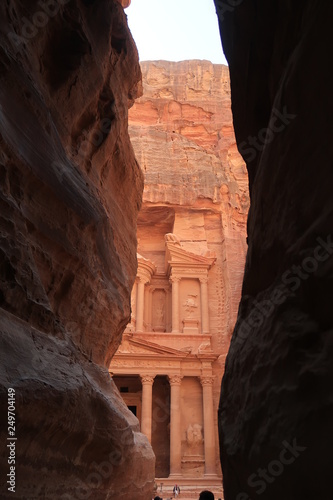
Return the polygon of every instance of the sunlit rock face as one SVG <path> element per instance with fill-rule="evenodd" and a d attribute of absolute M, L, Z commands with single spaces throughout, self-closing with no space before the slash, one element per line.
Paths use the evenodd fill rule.
<path fill-rule="evenodd" d="M 127 113 L 141 86 L 141 76 L 136 48 L 129 32 L 122 6 L 116 1 L 69 1 L 29 2 L 10 0 L 0 5 L 0 158 L 1 182 L 0 242 L 1 414 L 7 415 L 7 388 L 13 387 L 16 399 L 16 486 L 15 495 L 2 485 L 1 498 L 95 498 L 147 499 L 152 489 L 154 458 L 147 440 L 138 431 L 137 421 L 129 412 L 118 395 L 106 369 L 120 342 L 122 332 L 130 317 L 130 292 L 136 272 L 136 218 L 141 202 L 143 178 L 134 156 L 127 132 Z M 1 451 L 1 469 L 4 475 L 8 472 L 7 449 Z M 1 427 L 1 444 L 7 439 L 7 424 Z"/>
<path fill-rule="evenodd" d="M 246 248 L 246 221 L 249 203 L 247 174 L 244 162 L 237 150 L 231 116 L 229 71 L 226 66 L 213 64 L 208 61 L 191 60 L 182 62 L 150 61 L 141 63 L 143 79 L 143 96 L 136 101 L 129 114 L 129 132 L 136 156 L 145 176 L 143 199 L 143 208 L 140 214 L 140 231 L 145 224 L 152 238 L 152 232 L 148 225 L 154 207 L 169 206 L 176 215 L 175 221 L 170 222 L 169 232 L 175 232 L 187 250 L 200 253 L 207 250 L 207 246 L 218 255 L 218 263 L 212 271 L 217 288 L 211 291 L 210 306 L 217 319 L 215 326 L 216 344 L 214 349 L 222 354 L 227 351 L 237 312 L 244 267 Z M 140 239 L 138 252 L 144 253 Z M 152 217 L 151 225 L 158 225 Z"/>
<path fill-rule="evenodd" d="M 119 2 L 123 7 L 124 8 L 126 8 L 130 6 L 131 2 L 131 0 L 118 0 Z"/>
<path fill-rule="evenodd" d="M 331 22 L 333 11 L 332 5 L 309 0 L 301 3 L 278 0 L 271 2 L 248 0 L 237 2 L 216 0 L 224 49 L 230 65 L 234 124 L 238 144 L 249 169 L 251 204 L 248 222 L 248 254 L 238 319 L 227 359 L 225 376 L 223 380 L 219 416 L 222 465 L 226 500 L 256 498 L 273 500 L 328 499 L 333 497 L 333 489 L 329 464 L 332 460 L 333 438 L 332 422 L 333 416 L 333 341 L 332 289 L 333 255 L 332 138 L 332 93 L 333 76 L 326 57 L 332 48 Z"/>
<path fill-rule="evenodd" d="M 208 61 L 191 60 L 179 62 L 157 61 L 141 62 L 143 94 L 129 111 L 129 131 L 134 150 L 145 177 L 143 204 L 138 220 L 138 251 L 142 259 L 150 259 L 157 270 L 146 289 L 145 312 L 146 332 L 153 332 L 156 324 L 154 315 L 151 311 L 163 305 L 165 325 L 161 328 L 157 325 L 157 332 L 172 332 L 171 290 L 167 265 L 170 259 L 166 251 L 166 239 L 172 237 L 183 251 L 199 256 L 214 257 L 214 263 L 209 270 L 207 287 L 208 301 L 207 321 L 209 334 L 200 342 L 216 358 L 212 365 L 213 381 L 213 411 L 216 434 L 216 464 L 219 464 L 217 417 L 222 371 L 236 317 L 240 298 L 246 252 L 246 222 L 249 203 L 247 174 L 244 162 L 237 149 L 232 125 L 229 72 L 226 66 L 213 64 Z M 187 299 L 200 298 L 199 281 L 188 279 L 189 270 L 180 264 L 176 272 L 183 273 L 180 283 L 180 326 L 184 335 L 181 340 L 175 335 L 157 333 L 155 337 L 146 336 L 149 340 L 191 353 L 195 351 L 199 335 L 189 336 L 185 327 Z M 183 422 L 202 424 L 201 391 L 198 407 L 201 412 L 198 417 L 184 395 L 182 411 L 182 474 L 194 479 L 204 473 L 204 466 L 189 459 L 190 452 L 186 452 L 186 427 Z M 165 450 L 165 456 L 169 458 L 168 445 L 153 436 L 152 441 L 157 457 L 157 471 L 161 469 L 161 449 Z M 198 380 L 189 381 L 190 393 L 195 402 Z M 199 308 L 193 313 L 201 326 L 203 315 Z M 198 280 L 200 271 L 197 263 L 192 271 Z M 162 300 L 153 290 L 162 290 Z M 134 312 L 137 296 L 133 294 Z M 136 324 L 132 317 L 132 332 Z M 163 367 L 163 356 L 158 361 Z M 173 369 L 171 363 L 165 372 Z"/>

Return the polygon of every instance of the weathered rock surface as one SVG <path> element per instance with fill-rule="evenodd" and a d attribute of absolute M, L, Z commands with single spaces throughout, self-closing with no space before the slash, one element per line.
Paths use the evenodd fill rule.
<path fill-rule="evenodd" d="M 245 164 L 237 150 L 232 124 L 229 77 L 228 67 L 220 65 L 214 65 L 207 61 L 185 61 L 177 63 L 162 61 L 141 62 L 143 78 L 143 96 L 137 100 L 129 113 L 129 132 L 136 156 L 145 176 L 143 206 L 138 219 L 138 250 L 140 254 L 154 263 L 161 278 L 165 272 L 165 235 L 169 233 L 175 234 L 182 248 L 195 254 L 216 256 L 216 260 L 208 274 L 209 324 L 209 339 L 213 352 L 220 357 L 213 367 L 215 377 L 213 390 L 216 421 L 216 442 L 218 442 L 217 425 L 217 411 L 220 391 L 221 371 L 229 345 L 231 334 L 236 320 L 244 269 L 246 248 L 246 223 L 249 200 Z M 196 339 L 186 339 L 186 346 L 191 350 L 191 343 Z M 194 287 L 192 292 L 196 298 L 199 293 Z M 217 446 L 216 462 L 219 463 Z M 179 349 L 179 342 L 173 346 Z"/>
<path fill-rule="evenodd" d="M 273 500 L 330 499 L 333 495 L 330 466 L 333 446 L 333 386 L 332 241 L 333 215 L 332 131 L 332 92 L 333 76 L 326 57 L 333 47 L 331 24 L 333 5 L 310 0 L 303 2 L 245 0 L 232 8 L 229 1 L 216 0 L 224 49 L 230 65 L 234 123 L 237 140 L 249 170 L 251 205 L 248 223 L 249 246 L 239 316 L 232 339 L 222 386 L 220 409 L 221 456 L 226 500 L 256 498 Z"/>
<path fill-rule="evenodd" d="M 154 217 L 149 207 L 167 206 L 176 208 L 177 213 L 176 222 L 164 220 L 164 224 L 180 238 L 182 245 L 190 251 L 205 251 L 209 248 L 220 253 L 219 283 L 223 304 L 219 304 L 221 324 L 215 328 L 228 332 L 225 342 L 229 346 L 230 334 L 235 321 L 240 295 L 240 287 L 244 272 L 246 220 L 249 201 L 247 175 L 244 163 L 237 150 L 232 126 L 229 73 L 226 66 L 213 64 L 207 61 L 191 61 L 178 62 L 152 61 L 141 63 L 143 79 L 143 96 L 135 102 L 129 113 L 129 132 L 136 156 L 145 176 L 143 200 L 143 208 L 140 214 L 140 227 L 150 224 L 146 217 Z M 212 291 L 212 299 L 218 299 Z"/>
<path fill-rule="evenodd" d="M 147 440 L 138 431 L 137 422 L 118 396 L 106 369 L 120 342 L 122 332 L 130 316 L 130 292 L 136 272 L 136 245 L 135 222 L 140 205 L 143 180 L 130 144 L 127 129 L 127 112 L 141 86 L 137 52 L 128 29 L 123 9 L 117 1 L 70 1 L 41 3 L 10 0 L 0 5 L 0 180 L 1 186 L 0 243 L 1 419 L 7 420 L 7 387 L 15 388 L 16 399 L 16 494 L 8 492 L 5 477 L 8 472 L 7 425 L 1 426 L 1 498 L 95 498 L 147 499 L 151 493 L 155 459 Z"/>

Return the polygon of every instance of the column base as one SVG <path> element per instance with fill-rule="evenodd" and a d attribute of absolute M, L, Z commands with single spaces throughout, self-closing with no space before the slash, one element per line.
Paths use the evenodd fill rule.
<path fill-rule="evenodd" d="M 171 473 L 168 477 L 168 479 L 178 479 L 183 477 L 181 473 Z"/>
<path fill-rule="evenodd" d="M 205 480 L 206 478 L 209 479 L 216 479 L 220 476 L 217 475 L 217 473 L 205 473 L 204 476 Z"/>

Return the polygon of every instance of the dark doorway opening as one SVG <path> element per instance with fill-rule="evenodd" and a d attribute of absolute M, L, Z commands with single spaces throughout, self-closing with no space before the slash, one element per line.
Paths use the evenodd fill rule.
<path fill-rule="evenodd" d="M 170 385 L 166 376 L 156 376 L 154 381 L 153 390 L 152 417 L 152 445 L 156 458 L 155 477 L 160 478 L 165 478 L 169 476 L 170 472 Z"/>
<path fill-rule="evenodd" d="M 128 409 L 136 416 L 137 416 L 137 406 L 133 406 L 131 405 L 127 407 L 129 408 Z"/>

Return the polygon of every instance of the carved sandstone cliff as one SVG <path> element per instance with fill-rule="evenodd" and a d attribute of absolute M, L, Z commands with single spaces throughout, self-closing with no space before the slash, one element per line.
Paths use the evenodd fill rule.
<path fill-rule="evenodd" d="M 1 451 L 1 498 L 44 498 L 145 499 L 151 494 L 155 460 L 146 438 L 138 432 L 137 422 L 118 396 L 106 369 L 120 342 L 122 332 L 130 317 L 130 292 L 136 272 L 136 245 L 135 222 L 140 205 L 143 180 L 130 144 L 127 129 L 127 109 L 137 95 L 140 78 L 137 51 L 127 27 L 126 18 L 120 3 L 110 0 L 92 1 L 27 2 L 11 0 L 0 5 L 0 180 L 1 186 L 0 205 L 0 347 L 1 419 L 7 414 L 7 388 L 15 389 L 16 409 L 16 494 L 9 492 L 6 483 L 8 448 Z M 1 444 L 6 444 L 7 425 L 1 425 Z"/>
<path fill-rule="evenodd" d="M 226 500 L 242 499 L 299 500 L 318 498 L 327 500 L 333 496 L 330 464 L 332 460 L 333 438 L 333 377 L 332 252 L 333 205 L 332 134 L 332 94 L 333 76 L 327 57 L 333 47 L 331 23 L 333 12 L 332 5 L 310 0 L 303 2 L 247 0 L 235 2 L 216 0 L 224 49 L 230 65 L 234 123 L 238 145 L 247 163 L 249 172 L 251 203 L 248 225 L 249 246 L 239 315 L 227 360 L 221 395 L 220 414 L 221 455 Z"/>
<path fill-rule="evenodd" d="M 141 62 L 143 78 L 143 96 L 136 101 L 129 114 L 129 132 L 136 156 L 145 176 L 143 206 L 138 219 L 138 252 L 156 265 L 158 275 L 162 278 L 165 271 L 165 235 L 172 232 L 182 248 L 197 255 L 213 255 L 217 258 L 208 275 L 209 336 L 206 346 L 220 359 L 213 364 L 214 382 L 214 418 L 216 418 L 220 390 L 221 372 L 236 319 L 244 268 L 246 248 L 246 221 L 249 198 L 245 165 L 237 150 L 232 125 L 229 77 L 228 68 L 221 65 L 214 65 L 207 61 L 185 61 L 177 63 L 162 61 Z M 191 352 L 192 339 L 186 338 L 175 342 L 173 348 L 188 347 Z M 200 293 L 193 287 L 192 294 Z M 219 463 L 217 447 L 216 465 Z M 218 441 L 216 419 L 216 441 Z"/>
<path fill-rule="evenodd" d="M 227 335 L 223 341 L 228 346 L 237 311 L 246 249 L 245 239 L 248 204 L 248 182 L 244 163 L 237 150 L 232 126 L 229 73 L 227 66 L 215 65 L 207 61 L 191 61 L 178 62 L 154 61 L 141 63 L 143 79 L 143 96 L 136 101 L 129 114 L 129 132 L 136 156 L 145 176 L 145 184 L 143 196 L 143 208 L 140 215 L 140 228 L 144 223 L 145 214 L 150 206 L 174 206 L 178 213 L 173 228 L 187 250 L 204 251 L 209 247 L 214 252 L 218 246 L 222 249 L 220 282 L 222 289 L 221 320 Z M 187 219 L 186 212 L 193 215 Z"/>

